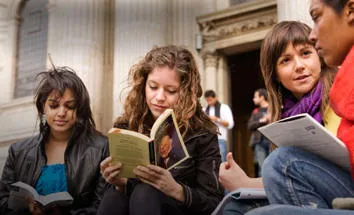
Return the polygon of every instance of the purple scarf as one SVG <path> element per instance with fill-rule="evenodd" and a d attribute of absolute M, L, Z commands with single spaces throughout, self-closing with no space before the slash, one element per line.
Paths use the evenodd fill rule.
<path fill-rule="evenodd" d="M 314 90 L 306 94 L 299 100 L 296 99 L 291 93 L 287 93 L 284 97 L 283 102 L 283 107 L 281 117 L 282 118 L 290 117 L 291 116 L 302 113 L 307 113 L 312 116 L 315 120 L 322 124 L 323 124 L 322 118 L 320 110 L 322 99 L 322 83 L 319 81 Z"/>

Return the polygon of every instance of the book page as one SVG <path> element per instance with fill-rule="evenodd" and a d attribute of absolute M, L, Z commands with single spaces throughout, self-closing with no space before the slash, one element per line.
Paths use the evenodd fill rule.
<path fill-rule="evenodd" d="M 156 156 L 156 161 L 158 165 L 165 168 L 169 170 L 185 160 L 189 157 L 188 151 L 187 151 L 181 135 L 173 112 L 171 109 L 167 109 L 156 121 L 153 127 L 152 131 L 151 136 L 154 140 Z"/>
<path fill-rule="evenodd" d="M 28 204 L 26 200 L 27 197 L 34 198 L 32 199 L 38 200 L 39 196 L 35 189 L 29 185 L 20 181 L 15 183 L 11 184 L 11 188 L 10 195 L 8 201 L 8 207 L 13 210 L 22 209 L 28 208 Z"/>
<path fill-rule="evenodd" d="M 131 131 L 122 129 L 116 129 L 117 132 L 110 132 L 108 135 L 110 156 L 112 157 L 113 163 L 122 162 L 121 174 L 120 172 L 121 177 L 133 178 L 137 177 L 133 173 L 134 168 L 139 165 L 146 165 L 150 164 L 149 149 L 149 144 L 150 138 L 136 132 Z"/>
<path fill-rule="evenodd" d="M 46 207 L 59 206 L 68 206 L 72 204 L 73 200 L 72 196 L 67 192 L 56 192 L 58 193 L 54 193 L 44 196 L 40 196 L 38 202 L 42 204 L 42 205 Z"/>
<path fill-rule="evenodd" d="M 264 188 L 241 188 L 231 192 L 231 197 L 235 199 L 267 199 L 266 194 Z"/>
<path fill-rule="evenodd" d="M 316 154 L 334 163 L 347 170 L 349 170 L 349 156 L 348 151 L 344 143 L 334 136 L 308 114 L 300 114 L 295 116 L 289 117 L 257 129 L 266 137 L 277 146 L 293 146 Z"/>

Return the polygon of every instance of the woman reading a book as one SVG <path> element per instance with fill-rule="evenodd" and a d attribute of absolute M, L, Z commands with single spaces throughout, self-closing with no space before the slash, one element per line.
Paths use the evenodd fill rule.
<path fill-rule="evenodd" d="M 138 179 L 121 178 L 119 174 L 122 163 L 112 165 L 110 156 L 101 163 L 101 171 L 107 182 L 115 185 L 115 189 L 108 189 L 102 201 L 98 214 L 182 214 L 210 214 L 222 198 L 223 190 L 217 179 L 221 159 L 217 139 L 217 127 L 203 111 L 198 99 L 202 96 L 202 92 L 200 76 L 197 66 L 191 52 L 184 48 L 172 46 L 154 48 L 138 63 L 131 68 L 129 78 L 131 87 L 125 102 L 123 115 L 116 120 L 115 127 L 128 129 L 148 135 L 155 120 L 168 108 L 173 109 L 190 158 L 169 171 L 157 165 L 139 166 L 135 168 L 134 173 Z"/>
<path fill-rule="evenodd" d="M 340 215 L 345 214 L 354 214 L 354 202 L 354 113 L 352 108 L 354 104 L 354 96 L 353 96 L 354 84 L 354 0 L 311 0 L 310 9 L 310 14 L 314 22 L 314 26 L 309 38 L 315 45 L 317 50 L 327 64 L 333 66 L 340 66 L 332 87 L 330 93 L 331 108 L 342 118 L 339 128 L 337 136 L 346 144 L 350 157 L 351 172 L 340 168 L 332 163 L 310 153 L 297 150 L 285 150 L 277 152 L 269 162 L 268 171 L 272 171 L 272 174 L 268 173 L 264 176 L 265 186 L 267 190 L 271 190 L 271 202 L 277 204 L 290 205 L 292 206 L 271 206 L 255 211 L 250 214 L 279 214 L 279 212 L 290 214 L 317 214 L 321 215 L 328 214 Z M 291 162 L 286 175 L 278 169 L 286 158 L 287 162 Z M 332 207 L 348 209 L 353 210 L 331 210 Z M 297 207 L 298 206 L 309 206 L 315 207 L 318 209 Z M 295 160 L 301 161 L 303 165 L 299 165 Z M 275 176 L 279 179 L 274 181 Z M 290 183 L 293 187 L 289 187 Z"/>
<path fill-rule="evenodd" d="M 0 214 L 96 214 L 97 209 L 104 191 L 109 186 L 101 175 L 99 167 L 101 161 L 108 156 L 108 146 L 107 139 L 96 130 L 90 107 L 90 101 L 88 91 L 79 77 L 70 69 L 66 67 L 53 68 L 50 71 L 38 73 L 39 84 L 36 90 L 35 102 L 40 122 L 38 135 L 21 141 L 10 146 L 8 156 L 2 174 L 0 186 Z M 39 195 L 46 195 L 59 192 L 68 192 L 73 199 L 71 206 L 47 208 L 40 207 L 38 203 L 28 198 L 29 209 L 23 210 L 9 209 L 8 206 L 18 203 L 9 201 L 10 185 L 18 181 L 25 183 L 33 187 Z"/>
<path fill-rule="evenodd" d="M 328 100 L 329 94 L 329 90 L 333 81 L 335 73 L 333 69 L 328 68 L 321 60 L 313 44 L 308 38 L 310 34 L 311 30 L 306 24 L 294 21 L 283 21 L 274 26 L 272 30 L 266 35 L 261 48 L 261 57 L 260 62 L 263 76 L 270 100 L 269 106 L 270 118 L 271 122 L 301 113 L 307 113 L 320 123 L 325 125 L 334 132 L 339 123 L 339 119 L 329 108 Z M 237 164 L 233 159 L 230 152 L 227 156 L 227 162 L 223 163 L 220 168 L 220 181 L 227 190 L 234 190 L 242 187 L 259 188 L 263 187 L 264 178 L 250 178 L 245 173 Z M 262 200 L 258 201 L 233 201 L 225 207 L 225 214 L 243 214 L 252 208 L 267 204 Z M 262 174 L 270 175 L 268 167 L 271 166 L 269 157 L 264 164 Z M 265 186 L 268 199 L 272 204 L 272 191 Z M 269 183 L 276 183 L 277 180 L 273 178 Z M 270 155 L 278 152 L 277 150 Z"/>

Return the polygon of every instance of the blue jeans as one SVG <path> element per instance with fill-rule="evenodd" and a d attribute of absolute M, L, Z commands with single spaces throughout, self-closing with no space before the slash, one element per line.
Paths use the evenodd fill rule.
<path fill-rule="evenodd" d="M 222 139 L 218 139 L 219 148 L 221 156 L 221 161 L 224 162 L 226 161 L 226 152 L 227 154 L 226 140 Z"/>
<path fill-rule="evenodd" d="M 326 209 L 322 209 L 304 208 L 295 206 L 283 205 L 272 205 L 264 207 L 258 208 L 247 213 L 245 214 L 248 215 L 353 215 L 354 211 L 350 210 L 340 210 Z"/>
<path fill-rule="evenodd" d="M 334 198 L 339 197 L 354 197 L 354 185 L 350 173 L 344 170 L 330 162 L 320 157 L 308 152 L 292 147 L 280 147 L 271 153 L 265 161 L 263 167 L 263 182 L 268 199 L 271 204 L 282 204 L 318 208 L 332 208 L 331 203 Z"/>
<path fill-rule="evenodd" d="M 242 215 L 255 208 L 258 208 L 269 204 L 267 200 L 265 199 L 243 199 L 237 200 L 233 199 L 228 203 L 227 203 L 223 209 L 223 215 Z"/>
<path fill-rule="evenodd" d="M 254 152 L 255 159 L 257 163 L 258 167 L 258 171 L 257 176 L 260 177 L 261 177 L 262 166 L 263 166 L 264 161 L 269 154 L 269 144 L 268 147 L 263 146 L 261 143 L 259 143 L 255 145 Z"/>

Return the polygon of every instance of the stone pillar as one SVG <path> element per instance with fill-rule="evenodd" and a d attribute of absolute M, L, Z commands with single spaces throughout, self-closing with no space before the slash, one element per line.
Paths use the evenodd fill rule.
<path fill-rule="evenodd" d="M 33 96 L 14 99 L 15 77 L 16 69 L 18 34 L 19 20 L 18 11 L 21 0 L 15 0 L 11 1 L 4 1 L 0 3 L 0 50 L 3 50 L 0 53 L 0 79 L 2 83 L 0 87 L 2 93 L 0 95 L 0 122 L 5 125 L 0 127 L 0 167 L 1 165 L 1 157 L 7 154 L 1 154 L 2 151 L 8 149 L 3 147 L 20 139 L 33 135 L 37 132 L 36 121 L 37 112 L 33 103 Z"/>
<path fill-rule="evenodd" d="M 312 27 L 312 23 L 311 18 L 308 11 L 309 11 L 309 7 L 310 1 L 300 0 L 277 0 L 277 4 L 278 22 L 286 20 L 295 20 L 304 22 Z"/>
<path fill-rule="evenodd" d="M 230 105 L 230 80 L 228 68 L 227 61 L 225 56 L 220 56 L 218 61 L 217 76 L 217 87 L 218 97 L 221 102 Z"/>
<path fill-rule="evenodd" d="M 113 111 L 113 118 L 115 118 L 122 113 L 126 90 L 121 94 L 122 90 L 127 86 L 127 82 L 128 72 L 131 66 L 144 56 L 150 49 L 157 45 L 159 46 L 166 45 L 168 41 L 167 29 L 168 21 L 166 18 L 172 14 L 168 14 L 168 6 L 171 1 L 161 0 L 115 0 L 115 28 L 114 61 L 114 66 Z"/>
<path fill-rule="evenodd" d="M 215 91 L 218 96 L 220 92 L 218 90 L 218 78 L 217 74 L 219 57 L 217 53 L 215 52 L 208 52 L 203 55 L 204 65 L 204 82 L 205 90 L 211 89 Z"/>
<path fill-rule="evenodd" d="M 0 49 L 4 51 L 0 55 L 0 80 L 4 80 L 1 87 L 0 100 L 0 104 L 11 102 L 14 96 L 15 80 L 15 75 L 14 75 L 16 71 L 15 67 L 17 59 L 17 42 L 18 36 L 17 38 L 19 23 L 19 18 L 16 14 L 10 17 L 5 17 L 9 19 L 0 20 Z M 6 12 L 1 11 L 3 15 Z"/>
<path fill-rule="evenodd" d="M 101 97 L 104 96 L 103 87 L 103 72 L 104 54 L 105 48 L 104 44 L 105 26 L 105 1 L 79 0 L 81 1 L 65 1 L 51 0 L 48 5 L 49 19 L 48 46 L 48 53 L 51 54 L 53 62 L 56 66 L 68 66 L 75 70 L 82 79 L 86 86 L 89 92 L 91 100 L 91 105 L 97 128 L 100 129 L 102 126 L 101 118 L 103 114 L 102 109 Z"/>

